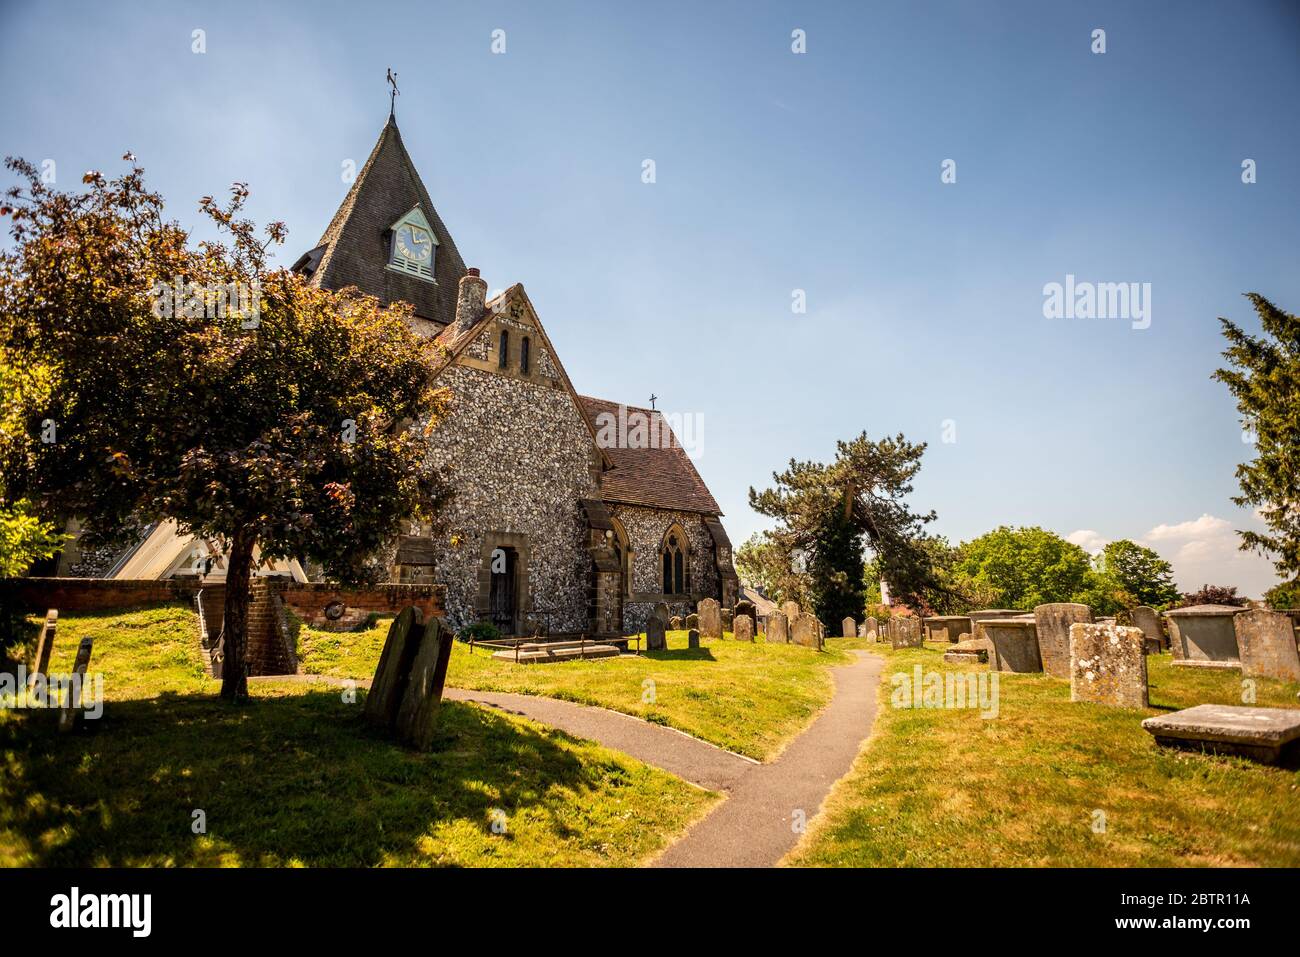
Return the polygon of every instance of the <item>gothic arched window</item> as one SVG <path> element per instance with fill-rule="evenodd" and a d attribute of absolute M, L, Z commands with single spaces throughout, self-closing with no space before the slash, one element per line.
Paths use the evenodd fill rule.
<path fill-rule="evenodd" d="M 508 366 L 509 341 L 509 335 L 508 331 L 504 330 L 500 332 L 499 345 L 499 368 L 504 369 Z"/>
<path fill-rule="evenodd" d="M 528 374 L 530 363 L 530 337 L 524 336 L 521 341 L 520 364 L 520 370 L 522 374 Z"/>
<path fill-rule="evenodd" d="M 685 550 L 683 538 L 678 530 L 674 529 L 666 535 L 662 548 L 663 590 L 665 594 L 686 594 L 685 565 Z"/>

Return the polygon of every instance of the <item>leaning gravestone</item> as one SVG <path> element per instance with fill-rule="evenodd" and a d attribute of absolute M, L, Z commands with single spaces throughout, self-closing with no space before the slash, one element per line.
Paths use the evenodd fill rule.
<path fill-rule="evenodd" d="M 363 710 L 364 719 L 373 726 L 391 729 L 395 724 L 399 707 L 403 699 L 412 664 L 419 649 L 422 613 L 414 606 L 407 606 L 396 616 L 390 626 Z"/>
<path fill-rule="evenodd" d="M 93 648 L 93 639 L 87 636 L 80 641 L 73 668 L 67 701 L 59 712 L 57 728 L 61 732 L 73 731 L 81 722 L 85 703 L 84 698 L 85 678 Z"/>
<path fill-rule="evenodd" d="M 719 603 L 714 598 L 705 598 L 699 602 L 697 607 L 698 621 L 698 627 L 702 637 L 708 639 L 720 639 L 722 635 L 722 622 Z"/>
<path fill-rule="evenodd" d="M 646 647 L 648 651 L 664 651 L 667 647 L 664 621 L 656 614 L 651 616 L 647 621 L 645 630 L 646 638 Z"/>
<path fill-rule="evenodd" d="M 398 739 L 419 750 L 427 750 L 433 742 L 454 635 L 443 621 L 432 617 L 424 628 L 415 657 L 412 663 L 396 718 L 395 729 Z"/>
<path fill-rule="evenodd" d="M 788 600 L 781 605 L 781 610 L 785 615 L 788 622 L 792 625 L 802 612 L 798 603 L 792 600 Z"/>
<path fill-rule="evenodd" d="M 794 644 L 821 649 L 821 630 L 819 622 L 814 616 L 807 614 L 802 614 L 791 623 L 791 637 Z"/>
<path fill-rule="evenodd" d="M 1110 624 L 1074 623 L 1070 629 L 1070 666 L 1071 700 L 1134 708 L 1149 707 L 1145 646 L 1145 638 L 1141 629 Z"/>
<path fill-rule="evenodd" d="M 1290 616 L 1257 608 L 1233 616 L 1243 677 L 1265 677 L 1300 683 L 1300 655 L 1297 651 L 1296 632 Z"/>
<path fill-rule="evenodd" d="M 1140 628 L 1144 634 L 1147 644 L 1148 653 L 1158 653 L 1165 645 L 1164 638 L 1157 613 L 1150 606 L 1140 605 L 1130 609 L 1129 613 L 1134 626 Z"/>
<path fill-rule="evenodd" d="M 789 643 L 788 621 L 783 612 L 773 611 L 768 616 L 766 628 L 766 642 L 771 643 Z"/>
<path fill-rule="evenodd" d="M 58 609 L 49 609 L 39 637 L 31 675 L 28 681 L 30 687 L 36 683 L 38 675 L 48 675 L 49 662 L 55 639 L 58 617 Z"/>
<path fill-rule="evenodd" d="M 842 637 L 849 638 L 854 638 L 858 637 L 857 625 L 855 621 L 852 617 L 845 617 L 842 622 Z"/>
<path fill-rule="evenodd" d="M 748 615 L 737 615 L 734 620 L 733 625 L 733 636 L 737 641 L 748 642 L 753 642 L 755 631 L 754 620 Z"/>
<path fill-rule="evenodd" d="M 700 646 L 700 632 L 696 629 L 693 628 L 688 630 L 688 648 L 693 649 L 698 649 Z"/>
<path fill-rule="evenodd" d="M 1045 603 L 1034 608 L 1034 616 L 1042 670 L 1053 677 L 1071 678 L 1071 626 L 1077 623 L 1093 623 L 1091 608 L 1083 603 Z"/>

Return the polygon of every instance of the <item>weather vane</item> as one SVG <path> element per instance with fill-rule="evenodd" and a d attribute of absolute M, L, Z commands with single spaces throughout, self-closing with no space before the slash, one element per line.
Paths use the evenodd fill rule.
<path fill-rule="evenodd" d="M 387 81 L 391 87 L 390 98 L 390 118 L 393 118 L 395 107 L 395 97 L 400 94 L 397 85 L 397 74 L 392 71 L 391 66 L 387 70 Z"/>

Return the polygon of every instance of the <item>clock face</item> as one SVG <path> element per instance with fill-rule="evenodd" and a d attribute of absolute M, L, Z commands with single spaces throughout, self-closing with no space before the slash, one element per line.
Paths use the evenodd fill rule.
<path fill-rule="evenodd" d="M 423 263 L 429 261 L 432 255 L 432 237 L 427 231 L 410 224 L 403 224 L 396 233 L 396 241 L 398 252 L 407 259 L 419 263 Z"/>

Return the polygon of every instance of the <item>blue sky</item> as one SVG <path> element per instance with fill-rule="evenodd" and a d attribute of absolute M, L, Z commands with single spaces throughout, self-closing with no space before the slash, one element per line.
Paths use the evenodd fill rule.
<path fill-rule="evenodd" d="M 467 264 L 478 265 L 493 289 L 523 282 L 579 391 L 599 396 L 701 416 L 703 441 L 695 457 L 737 544 L 765 522 L 748 510 L 746 493 L 793 457 L 827 459 L 837 438 L 897 433 L 930 443 L 913 502 L 940 515 L 935 529 L 957 542 L 1002 524 L 1041 524 L 1091 547 L 1119 536 L 1145 541 L 1173 560 L 1180 584 L 1227 583 L 1256 595 L 1274 581 L 1267 561 L 1236 553 L 1233 530 L 1256 522 L 1232 504 L 1235 466 L 1250 455 L 1226 390 L 1208 378 L 1219 361 L 1218 315 L 1257 327 L 1243 292 L 1254 290 L 1300 312 L 1300 5 L 1289 3 L 540 3 L 355 4 L 119 3 L 20 5 L 0 1 L 0 152 L 55 162 L 60 184 L 72 188 L 85 168 L 117 169 L 122 151 L 133 149 L 181 222 L 197 225 L 196 200 L 239 179 L 252 187 L 251 215 L 289 224 L 283 263 L 313 246 L 345 193 L 343 162 L 363 163 L 387 115 L 386 67 L 400 73 L 397 116 L 406 143 Z M 1079 281 L 1151 283 L 1151 327 L 1119 319 L 1044 319 L 1043 287 L 1072 273 Z M 1257 183 L 1241 183 L 1241 162 L 1256 160 Z M 792 30 L 806 31 L 807 53 L 792 53 Z M 1106 53 L 1090 52 L 1095 28 L 1106 30 Z M 807 313 L 791 312 L 793 290 L 806 291 Z M 945 159 L 956 161 L 956 183 L 940 182 Z M 642 183 L 643 160 L 656 161 L 656 183 Z M 495 29 L 505 30 L 505 54 L 490 52 Z M 205 30 L 206 53 L 192 53 L 194 29 Z"/>

